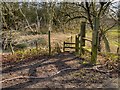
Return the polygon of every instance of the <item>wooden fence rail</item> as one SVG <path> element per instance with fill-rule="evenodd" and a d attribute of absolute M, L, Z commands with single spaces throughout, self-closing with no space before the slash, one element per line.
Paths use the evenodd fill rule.
<path fill-rule="evenodd" d="M 87 38 L 83 38 L 83 39 L 92 43 L 92 40 L 91 40 Z"/>
<path fill-rule="evenodd" d="M 75 43 L 65 42 L 64 41 L 63 48 L 64 53 L 66 48 L 74 49 L 76 48 L 71 46 L 74 45 L 75 45 Z M 70 46 L 66 46 L 66 45 L 70 45 Z"/>
<path fill-rule="evenodd" d="M 64 42 L 64 44 L 70 44 L 74 45 L 75 43 Z"/>

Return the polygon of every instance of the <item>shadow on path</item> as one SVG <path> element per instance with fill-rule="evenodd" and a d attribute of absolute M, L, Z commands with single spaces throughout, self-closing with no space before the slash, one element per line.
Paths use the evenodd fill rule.
<path fill-rule="evenodd" d="M 66 68 L 70 68 L 72 67 L 68 65 L 64 62 L 67 62 L 75 60 L 78 57 L 74 57 L 76 56 L 72 54 L 65 54 L 67 55 L 61 54 L 59 55 L 54 57 L 54 59 L 58 59 L 56 61 L 45 63 L 43 62 L 50 60 L 48 58 L 46 59 L 39 60 L 41 61 L 38 63 L 34 63 L 36 64 L 26 66 L 13 68 L 10 70 L 9 69 L 3 70 L 3 73 L 15 72 L 15 71 L 27 69 L 28 68 L 29 69 L 28 74 L 30 77 L 33 76 L 37 77 L 37 73 L 36 75 L 37 71 L 38 66 L 39 67 L 46 66 L 52 64 L 54 64 L 58 71 L 59 71 Z M 61 73 L 51 77 L 47 77 L 34 79 L 29 79 L 29 81 L 13 85 L 14 86 L 7 87 L 5 89 L 15 88 L 13 89 L 17 88 L 15 89 L 21 89 L 27 87 L 31 85 L 35 85 L 34 84 L 46 81 L 50 81 L 51 80 L 55 77 L 65 75 L 70 73 L 71 72 L 76 71 L 74 70 L 68 70 L 64 72 L 61 72 Z M 61 61 L 64 59 L 65 59 L 65 61 Z M 82 68 L 83 68 L 83 66 L 79 67 Z M 79 59 L 77 60 L 81 60 L 83 59 Z M 50 59 L 53 58 L 52 56 Z M 70 57 L 70 59 L 66 59 L 69 58 Z"/>

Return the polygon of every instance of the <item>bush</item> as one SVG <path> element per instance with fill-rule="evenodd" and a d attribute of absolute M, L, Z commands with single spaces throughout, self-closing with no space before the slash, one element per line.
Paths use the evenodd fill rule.
<path fill-rule="evenodd" d="M 44 48 L 39 48 L 37 51 L 36 48 L 32 48 L 28 49 L 28 48 L 24 50 L 19 50 L 14 52 L 14 54 L 12 54 L 4 55 L 2 59 L 4 59 L 2 61 L 3 63 L 10 62 L 8 63 L 13 62 L 18 62 L 26 60 L 31 58 L 35 59 L 35 58 L 40 56 L 41 55 L 48 55 L 48 51 L 47 53 L 48 49 Z"/>
<path fill-rule="evenodd" d="M 42 29 L 40 30 L 41 34 L 47 34 L 48 32 L 48 30 L 46 29 Z"/>
<path fill-rule="evenodd" d="M 28 44 L 26 43 L 22 43 L 15 45 L 15 48 L 18 49 L 24 49 L 28 47 Z"/>
<path fill-rule="evenodd" d="M 43 38 L 40 37 L 40 38 L 32 40 L 29 42 L 30 47 L 36 47 L 36 41 L 38 46 L 38 47 L 42 47 L 47 46 L 47 41 Z"/>
<path fill-rule="evenodd" d="M 37 41 L 39 45 L 45 46 L 47 43 L 45 39 L 43 38 L 38 38 Z"/>

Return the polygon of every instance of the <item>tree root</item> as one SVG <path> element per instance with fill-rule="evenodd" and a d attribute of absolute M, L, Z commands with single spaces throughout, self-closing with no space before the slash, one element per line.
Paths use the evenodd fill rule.
<path fill-rule="evenodd" d="M 94 70 L 101 73 L 110 73 L 114 71 L 112 70 L 110 70 L 106 71 L 98 69 L 99 68 L 101 67 L 94 66 L 93 68 L 84 68 L 87 70 Z"/>
<path fill-rule="evenodd" d="M 65 68 L 67 69 L 63 69 L 50 76 L 46 77 L 41 77 L 29 76 L 18 76 L 13 78 L 7 79 L 0 81 L 0 83 L 7 82 L 5 81 L 10 81 L 16 79 L 44 79 L 56 76 L 57 75 L 64 71 L 69 70 L 78 70 L 78 68 Z"/>
<path fill-rule="evenodd" d="M 71 70 L 79 70 L 81 68 L 65 68 L 67 69 L 63 69 L 50 76 L 46 77 L 42 77 L 28 76 L 20 76 L 8 79 L 7 79 L 0 81 L 0 83 L 1 83 L 12 80 L 17 79 L 44 79 L 53 77 L 59 74 L 64 71 Z M 83 68 L 86 70 L 94 70 L 98 72 L 105 73 L 111 73 L 113 70 L 106 71 L 97 69 L 106 65 L 96 65 L 98 66 L 94 66 L 91 68 Z"/>

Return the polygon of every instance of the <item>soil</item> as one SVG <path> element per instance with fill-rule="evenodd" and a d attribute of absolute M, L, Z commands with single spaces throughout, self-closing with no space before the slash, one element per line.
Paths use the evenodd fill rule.
<path fill-rule="evenodd" d="M 5 80 L 2 84 L 2 88 L 12 88 L 17 89 L 30 88 L 118 88 L 118 74 L 117 72 L 111 73 L 103 73 L 95 71 L 91 69 L 84 69 L 87 67 L 93 67 L 88 65 L 84 66 L 81 63 L 85 60 L 82 58 L 80 58 L 76 56 L 72 53 L 64 52 L 65 53 L 57 54 L 55 55 L 50 57 L 46 56 L 40 56 L 34 59 L 23 61 L 22 62 L 9 65 L 4 65 L 4 67 L 2 69 L 2 80 L 4 80 L 20 76 L 26 76 L 30 77 L 33 76 L 38 78 L 19 78 L 6 81 Z M 66 69 L 68 68 L 80 68 L 78 69 Z M 55 73 L 59 72 L 60 70 L 61 72 L 57 74 Z M 62 69 L 64 71 L 61 71 Z M 54 75 L 55 74 L 57 75 Z"/>

